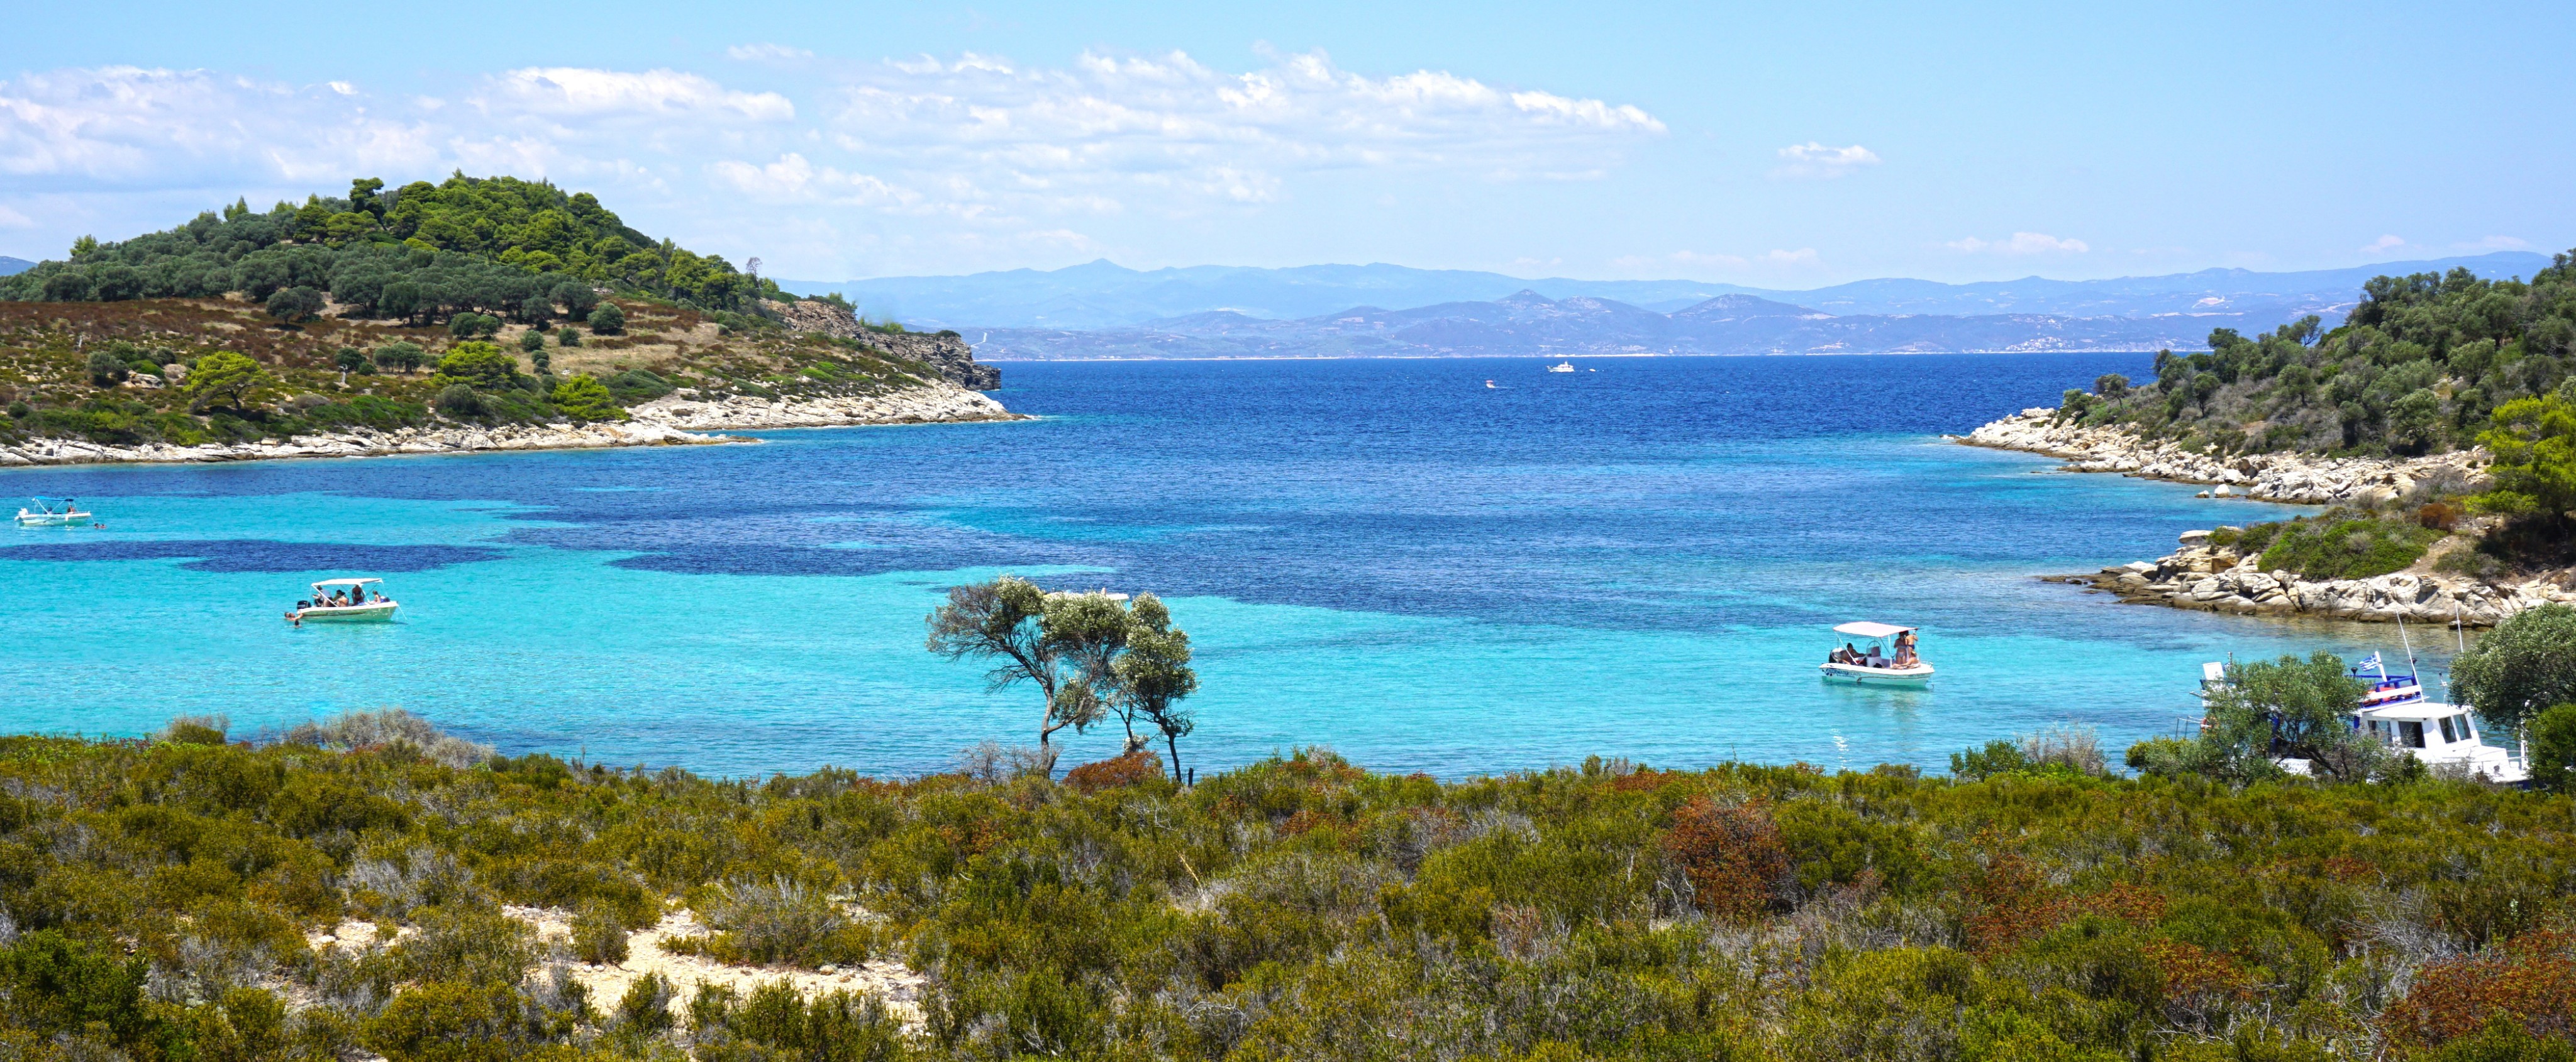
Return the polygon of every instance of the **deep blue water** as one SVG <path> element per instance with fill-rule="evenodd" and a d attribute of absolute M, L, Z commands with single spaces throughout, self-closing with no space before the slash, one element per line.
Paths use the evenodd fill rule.
<path fill-rule="evenodd" d="M 499 746 L 741 774 L 836 764 L 895 774 L 936 768 L 977 739 L 1031 740 L 1033 692 L 986 693 L 975 669 L 924 652 L 921 621 L 946 585 L 1004 570 L 1166 596 L 1200 648 L 1202 726 L 1184 753 L 1215 767 L 1299 745 L 1329 744 L 1369 767 L 1464 774 L 1622 754 L 1669 766 L 1728 758 L 1940 765 L 1960 746 L 2065 720 L 2097 726 L 2113 746 L 2167 729 L 2189 708 L 2199 660 L 2294 651 L 2396 649 L 2394 632 L 2131 608 L 2033 577 L 2163 554 L 2179 531 L 2290 511 L 2192 498 L 2189 486 L 2049 472 L 2052 462 L 1938 439 L 2148 360 L 2136 355 L 1598 359 L 1553 375 L 1532 359 L 1007 364 L 1002 400 L 1039 422 L 777 432 L 759 446 L 5 472 L 0 492 L 80 496 L 106 530 L 20 530 L 0 544 L 0 728 L 139 734 L 182 712 L 227 712 L 242 731 L 358 707 L 401 705 Z M 1824 688 L 1813 673 L 1837 622 L 1865 618 L 1920 624 L 1940 678 L 1928 693 Z M 287 628 L 276 616 L 313 577 L 385 575 L 404 618 L 383 628 Z M 1112 736 L 1077 737 L 1074 759 L 1115 750 Z"/>

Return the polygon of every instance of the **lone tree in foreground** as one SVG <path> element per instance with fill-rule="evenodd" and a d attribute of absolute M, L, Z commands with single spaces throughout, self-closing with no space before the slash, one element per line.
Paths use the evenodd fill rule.
<path fill-rule="evenodd" d="M 1051 750 L 1052 734 L 1070 725 L 1080 734 L 1114 710 L 1127 728 L 1126 753 L 1148 744 L 1135 730 L 1138 719 L 1152 723 L 1171 749 L 1176 780 L 1181 777 L 1176 740 L 1194 729 L 1194 719 L 1176 703 L 1196 689 L 1186 634 L 1170 628 L 1168 610 L 1151 594 L 1140 595 L 1132 606 L 1104 593 L 1046 592 L 1025 579 L 1006 574 L 991 581 L 951 588 L 946 602 L 928 617 L 927 649 L 951 660 L 972 658 L 994 664 L 985 677 L 994 692 L 1024 681 L 1038 685 L 1045 702 L 1038 733 L 1040 750 Z"/>

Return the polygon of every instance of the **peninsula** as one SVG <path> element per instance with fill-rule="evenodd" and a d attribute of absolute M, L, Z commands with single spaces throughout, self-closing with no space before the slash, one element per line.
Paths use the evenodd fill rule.
<path fill-rule="evenodd" d="M 2106 374 L 2089 391 L 2069 390 L 2058 407 L 2030 409 L 1979 427 L 1960 442 L 2063 457 L 2070 472 L 2105 472 L 2210 485 L 2204 496 L 2328 506 L 2322 515 L 2192 531 L 2173 555 L 2114 566 L 2079 579 L 2130 601 L 2236 613 L 2492 625 L 2532 606 L 2576 602 L 2576 552 L 2570 552 L 2576 495 L 2569 439 L 2576 434 L 2576 382 L 2564 360 L 2576 335 L 2576 263 L 2561 255 L 2529 281 L 2480 279 L 2465 270 L 2372 279 L 2346 322 L 2329 331 L 2313 316 L 2248 339 L 2223 327 L 2210 334 L 2207 353 L 2159 353 L 2152 383 Z"/>
<path fill-rule="evenodd" d="M 459 177 L 384 191 L 380 180 L 355 181 L 348 196 L 254 211 L 242 204 L 118 244 L 83 239 L 68 257 L 0 280 L 0 465 L 265 459 L 740 442 L 722 430 L 1023 419 L 982 393 L 1000 382 L 956 332 L 920 333 L 862 318 L 838 296 L 796 297 L 723 261 L 642 236 L 585 194 L 568 195 L 545 183 Z"/>

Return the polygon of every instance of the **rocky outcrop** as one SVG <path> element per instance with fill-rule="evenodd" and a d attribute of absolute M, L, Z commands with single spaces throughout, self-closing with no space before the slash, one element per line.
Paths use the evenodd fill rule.
<path fill-rule="evenodd" d="M 691 430 L 752 429 L 1017 420 L 1035 419 L 1010 412 L 990 397 L 961 387 L 934 385 L 874 396 L 806 398 L 789 401 L 738 395 L 704 395 L 688 388 L 629 410 L 635 420 Z"/>
<path fill-rule="evenodd" d="M 901 359 L 923 362 L 933 366 L 949 383 L 972 390 L 987 391 L 1000 387 L 999 368 L 975 363 L 971 347 L 955 332 L 924 333 L 882 332 L 860 326 L 854 314 L 822 302 L 801 300 L 794 302 L 763 301 L 762 306 L 778 314 L 791 330 L 817 332 L 841 338 L 855 339 Z"/>
<path fill-rule="evenodd" d="M 511 425 L 492 428 L 457 426 L 302 435 L 285 442 L 224 443 L 187 446 L 156 444 L 112 446 L 77 440 L 41 439 L 0 447 L 0 466 L 168 462 L 181 463 L 306 458 L 338 458 L 524 450 L 571 449 L 658 445 L 689 445 L 751 441 L 687 432 L 663 423 L 640 419 L 634 422 L 579 425 Z"/>
<path fill-rule="evenodd" d="M 2065 470 L 2083 472 L 2117 472 L 2139 477 L 2222 486 L 2213 496 L 2243 496 L 2258 500 L 2313 504 L 2392 499 L 2406 495 L 2419 480 L 2432 479 L 2449 483 L 2454 490 L 2482 489 L 2487 455 L 2478 449 L 2409 459 L 2329 458 L 2290 453 L 2225 456 L 2188 451 L 2169 441 L 2150 442 L 2118 427 L 2089 427 L 2057 421 L 2055 409 L 2034 408 L 1980 427 L 1959 441 L 1974 445 L 2033 452 L 2066 459 Z"/>
<path fill-rule="evenodd" d="M 2470 627 L 2490 627 L 2512 614 L 2547 603 L 2576 603 L 2576 595 L 2560 579 L 2537 579 L 2503 587 L 2475 579 L 2411 570 L 2362 579 L 2310 581 L 2288 571 L 2261 571 L 2258 556 L 2241 556 L 2230 549 L 2211 545 L 2209 531 L 2192 531 L 2181 536 L 2182 549 L 2152 562 L 2138 562 L 2106 568 L 2096 575 L 2066 577 L 2121 596 L 2122 601 L 2246 615 L 2297 616 L 2384 622 L 2399 620 L 2445 625 L 2456 619 Z"/>

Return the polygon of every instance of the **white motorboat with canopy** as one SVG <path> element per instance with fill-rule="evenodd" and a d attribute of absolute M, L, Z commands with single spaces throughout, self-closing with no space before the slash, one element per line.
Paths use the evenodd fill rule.
<path fill-rule="evenodd" d="M 350 578 L 319 581 L 311 585 L 313 597 L 309 600 L 299 600 L 286 617 L 298 625 L 307 621 L 332 622 L 385 622 L 393 618 L 398 603 L 379 592 L 370 592 L 369 588 L 380 585 L 383 580 L 375 578 Z"/>
<path fill-rule="evenodd" d="M 1923 686 L 1934 676 L 1934 668 L 1917 653 L 1917 628 L 1863 621 L 1842 624 L 1834 628 L 1835 632 L 1853 638 L 1830 652 L 1828 660 L 1819 667 L 1825 680 L 1863 685 L 1892 686 Z"/>
<path fill-rule="evenodd" d="M 91 522 L 93 514 L 79 509 L 75 499 L 67 498 L 58 499 L 31 497 L 34 508 L 21 507 L 17 515 L 17 523 L 22 526 L 79 526 Z"/>

